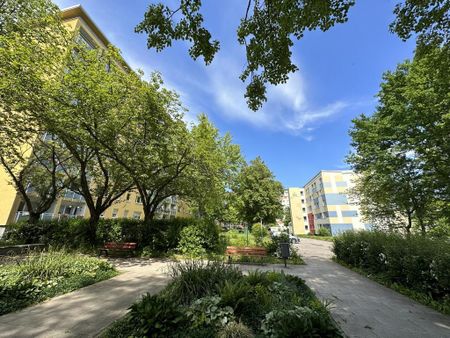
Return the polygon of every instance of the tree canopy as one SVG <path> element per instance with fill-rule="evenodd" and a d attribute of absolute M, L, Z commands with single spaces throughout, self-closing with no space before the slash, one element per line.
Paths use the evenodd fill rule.
<path fill-rule="evenodd" d="M 291 49 L 294 43 L 293 38 L 300 40 L 306 32 L 318 29 L 326 31 L 336 24 L 347 22 L 349 9 L 355 4 L 354 0 L 301 1 L 295 0 L 248 0 L 245 11 L 237 30 L 237 39 L 239 44 L 245 46 L 247 64 L 239 78 L 247 84 L 245 96 L 250 109 L 258 110 L 267 99 L 266 88 L 268 84 L 275 85 L 284 83 L 289 79 L 289 74 L 299 69 L 292 61 Z M 188 53 L 194 60 L 202 56 L 207 65 L 211 63 L 220 47 L 220 42 L 214 39 L 203 23 L 202 0 L 179 0 L 177 6 L 173 8 L 160 2 L 150 4 L 141 23 L 136 26 L 135 32 L 147 34 L 147 46 L 158 51 L 171 46 L 173 40 L 184 40 L 192 43 Z M 396 19 L 390 26 L 390 30 L 406 41 L 413 33 L 418 34 L 421 45 L 431 41 L 448 42 L 450 27 L 450 0 L 427 0 L 423 1 L 405 0 L 395 6 L 394 12 Z"/>
<path fill-rule="evenodd" d="M 243 167 L 237 178 L 232 190 L 239 198 L 239 209 L 240 218 L 250 224 L 261 220 L 266 223 L 274 222 L 276 218 L 281 217 L 283 212 L 280 198 L 283 192 L 282 184 L 276 180 L 273 174 L 260 157 L 251 161 L 249 165 Z"/>
<path fill-rule="evenodd" d="M 450 46 L 436 46 L 426 54 L 420 53 L 411 61 L 407 61 L 399 65 L 395 71 L 386 73 L 378 95 L 379 104 L 375 113 L 371 116 L 363 115 L 353 121 L 354 125 L 350 132 L 354 151 L 347 159 L 359 176 L 356 190 L 359 194 L 365 214 L 372 219 L 379 217 L 393 221 L 386 224 L 404 224 L 409 231 L 414 220 L 423 231 L 435 225 L 439 217 L 448 217 L 450 210 L 450 181 L 448 173 L 450 172 L 450 144 L 449 140 L 450 130 L 450 79 L 448 68 L 450 61 Z"/>

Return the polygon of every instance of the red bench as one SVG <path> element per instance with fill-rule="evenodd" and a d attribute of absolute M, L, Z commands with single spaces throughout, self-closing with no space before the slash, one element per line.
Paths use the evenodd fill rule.
<path fill-rule="evenodd" d="M 227 246 L 226 253 L 227 256 L 228 254 L 228 262 L 231 263 L 231 256 L 239 256 L 258 257 L 266 257 L 267 255 L 267 249 L 263 247 L 245 247 Z"/>
<path fill-rule="evenodd" d="M 128 242 L 124 243 L 110 242 L 108 242 L 104 244 L 103 248 L 99 248 L 99 254 L 101 255 L 102 253 L 108 256 L 110 252 L 117 253 L 117 252 L 124 253 L 134 253 L 136 249 L 137 245 L 137 243 Z"/>

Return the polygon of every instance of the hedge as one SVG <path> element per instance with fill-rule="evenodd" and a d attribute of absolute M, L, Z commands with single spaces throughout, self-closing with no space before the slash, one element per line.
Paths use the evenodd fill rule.
<path fill-rule="evenodd" d="M 445 305 L 450 307 L 450 243 L 446 240 L 438 240 L 416 235 L 405 237 L 399 234 L 376 232 L 363 231 L 359 232 L 346 232 L 334 239 L 334 252 L 338 261 L 374 274 L 390 283 L 394 283 L 429 296 Z"/>
<path fill-rule="evenodd" d="M 155 254 L 176 250 L 186 253 L 193 249 L 195 254 L 220 250 L 219 229 L 215 223 L 203 219 L 183 218 L 176 218 L 168 220 L 154 220 L 148 223 L 140 220 L 126 219 L 108 219 L 100 220 L 97 230 L 97 247 L 109 241 L 120 242 L 138 242 L 138 249 Z M 18 223 L 7 228 L 6 236 L 8 240 L 20 243 L 40 243 L 57 247 L 63 247 L 75 249 L 92 247 L 89 241 L 88 230 L 89 219 L 71 219 L 60 221 L 41 221 L 36 224 Z"/>

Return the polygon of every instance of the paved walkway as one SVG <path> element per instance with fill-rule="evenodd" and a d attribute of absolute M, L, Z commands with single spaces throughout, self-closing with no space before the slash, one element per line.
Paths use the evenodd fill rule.
<path fill-rule="evenodd" d="M 147 292 L 156 293 L 160 291 L 169 280 L 165 272 L 166 264 L 162 262 L 137 259 L 118 263 L 119 268 L 123 273 L 113 278 L 75 291 L 71 293 L 59 296 L 45 302 L 14 313 L 0 316 L 0 337 L 12 337 L 16 338 L 35 337 L 94 337 L 104 328 L 115 320 L 120 318 L 126 313 L 129 306 L 141 295 Z"/>
<path fill-rule="evenodd" d="M 303 266 L 293 266 L 263 267 L 269 269 L 283 270 L 287 273 L 297 275 L 304 279 L 320 298 L 333 301 L 332 315 L 349 337 L 382 337 L 391 338 L 398 337 L 407 338 L 418 337 L 423 338 L 428 337 L 433 338 L 450 337 L 450 316 L 446 316 L 413 301 L 406 297 L 399 294 L 331 261 L 332 254 L 331 249 L 332 243 L 310 239 L 301 239 L 300 251 L 307 264 Z M 243 269 L 255 269 L 247 266 Z"/>

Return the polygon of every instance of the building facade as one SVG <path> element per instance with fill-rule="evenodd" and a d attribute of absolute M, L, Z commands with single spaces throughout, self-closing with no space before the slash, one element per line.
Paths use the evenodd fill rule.
<path fill-rule="evenodd" d="M 90 48 L 106 48 L 110 43 L 106 37 L 79 4 L 61 11 L 62 20 L 69 31 L 76 32 L 78 37 L 78 41 L 86 45 Z M 0 168 L 0 226 L 10 224 L 28 218 L 28 214 L 25 205 L 16 191 L 7 172 L 2 168 Z M 82 196 L 67 189 L 58 197 L 47 212 L 42 214 L 41 218 L 47 220 L 53 219 L 74 218 L 89 218 L 89 211 Z M 139 194 L 135 191 L 130 191 L 123 196 L 104 212 L 102 218 L 125 218 L 144 219 L 143 210 Z M 185 217 L 189 215 L 189 209 L 186 203 L 180 201 L 177 196 L 171 196 L 162 202 L 157 211 L 156 218 L 164 218 Z M 26 193 L 33 194 L 33 190 L 30 186 Z M 124 64 L 124 68 L 130 68 L 123 60 L 119 60 Z"/>
<path fill-rule="evenodd" d="M 313 233 L 322 227 L 329 229 L 333 236 L 347 230 L 361 230 L 367 228 L 361 219 L 360 208 L 356 201 L 352 200 L 349 195 L 349 189 L 352 188 L 355 175 L 351 170 L 322 170 L 304 186 L 307 206 L 307 216 L 310 233 Z"/>
<path fill-rule="evenodd" d="M 296 235 L 305 234 L 309 233 L 309 227 L 307 219 L 306 200 L 304 188 L 297 187 L 293 187 L 288 189 L 289 204 L 290 208 L 291 216 L 292 228 L 292 233 Z"/>
<path fill-rule="evenodd" d="M 360 230 L 370 228 L 370 226 L 364 223 L 361 218 L 360 209 L 358 203 L 350 197 L 349 190 L 353 187 L 355 174 L 350 170 L 322 170 L 302 187 L 293 187 L 286 190 L 289 200 L 289 206 L 291 211 L 292 227 L 292 232 L 297 235 L 315 233 L 321 228 L 329 229 L 332 235 L 336 235 L 347 230 Z"/>

